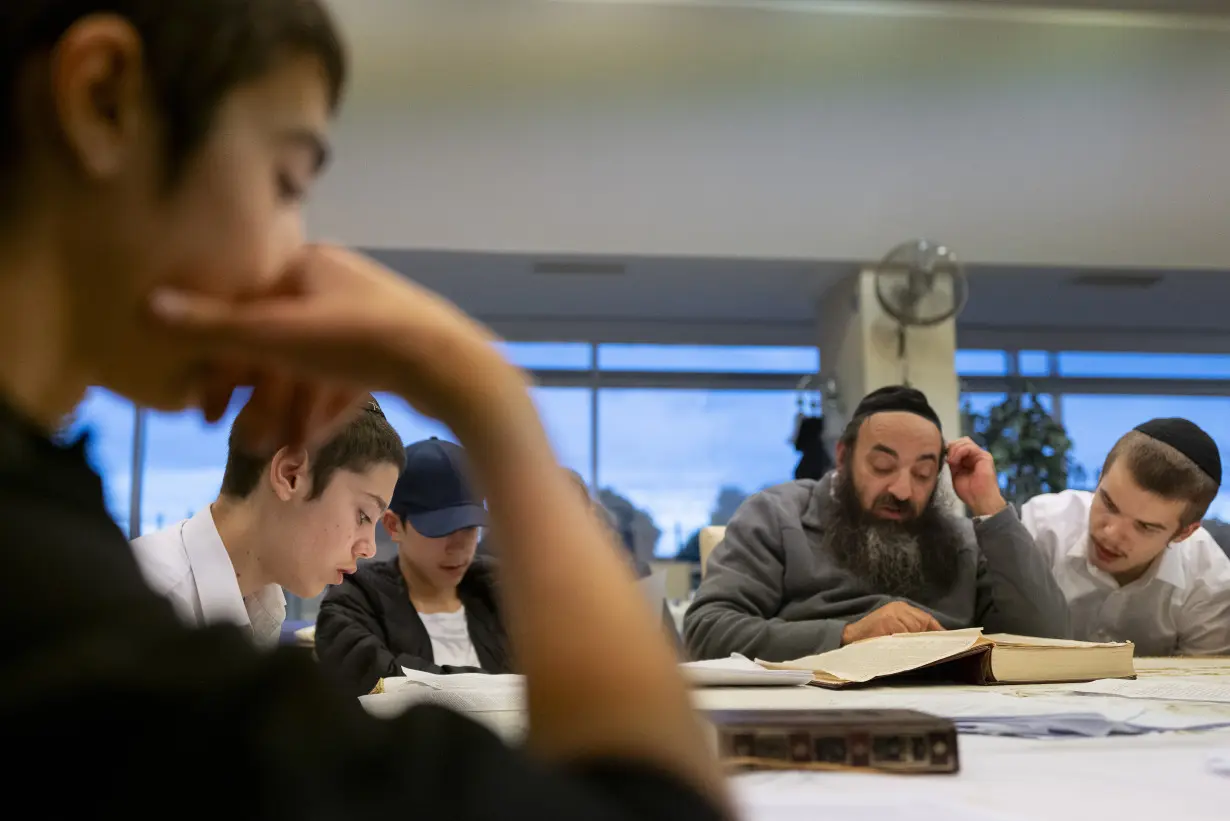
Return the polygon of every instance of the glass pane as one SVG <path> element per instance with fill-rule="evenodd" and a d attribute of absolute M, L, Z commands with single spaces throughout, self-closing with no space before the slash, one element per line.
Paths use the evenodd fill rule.
<path fill-rule="evenodd" d="M 154 532 L 191 516 L 217 499 L 226 462 L 230 427 L 241 403 L 235 402 L 224 418 L 216 425 L 208 425 L 199 412 L 164 413 L 148 412 L 145 430 L 146 444 L 142 487 L 141 518 L 142 533 Z"/>
<path fill-rule="evenodd" d="M 584 342 L 502 342 L 497 345 L 509 361 L 524 369 L 531 370 L 589 370 L 591 366 L 591 344 Z"/>
<path fill-rule="evenodd" d="M 1156 417 L 1184 417 L 1199 425 L 1215 440 L 1225 459 L 1230 455 L 1230 397 L 1201 397 L 1102 395 L 1063 395 L 1063 422 L 1073 443 L 1076 460 L 1086 469 L 1091 484 L 1095 482 L 1105 457 L 1118 438 L 1140 423 Z M 1211 507 L 1209 517 L 1230 521 L 1230 493 L 1223 491 Z"/>
<path fill-rule="evenodd" d="M 967 392 L 961 394 L 961 404 L 962 410 L 968 406 L 974 413 L 985 414 L 993 407 L 1005 401 L 1007 397 L 1007 393 L 989 393 Z M 1043 408 L 1049 413 L 1053 413 L 1053 396 L 1048 394 L 1039 394 L 1039 400 Z"/>
<path fill-rule="evenodd" d="M 1024 376 L 1050 376 L 1050 354 L 1046 351 L 1020 351 L 1019 355 L 1018 364 L 1019 373 Z"/>
<path fill-rule="evenodd" d="M 598 367 L 605 370 L 706 372 L 784 373 L 817 373 L 820 366 L 820 351 L 814 347 L 723 346 L 623 344 L 601 344 L 598 349 Z"/>
<path fill-rule="evenodd" d="M 962 349 L 956 351 L 955 358 L 956 371 L 959 375 L 972 376 L 1003 376 L 1008 373 L 1006 352 L 998 350 Z"/>
<path fill-rule="evenodd" d="M 1115 377 L 1165 379 L 1230 379 L 1230 355 L 1133 353 L 1123 352 L 1062 352 L 1058 354 L 1058 375 L 1068 377 Z"/>
<path fill-rule="evenodd" d="M 767 486 L 791 480 L 799 457 L 790 442 L 796 411 L 796 395 L 791 391 L 730 391 L 710 390 L 604 389 L 599 392 L 599 486 L 641 510 L 640 525 L 650 536 L 639 541 L 656 545 L 649 549 L 661 557 L 673 557 L 697 529 L 716 519 L 723 521 L 743 497 Z M 642 560 L 651 557 L 638 549 Z"/>
<path fill-rule="evenodd" d="M 405 444 L 409 444 L 433 437 L 449 441 L 456 442 L 457 438 L 447 426 L 433 419 L 423 416 L 416 411 L 404 400 L 396 395 L 382 393 L 375 396 L 390 423 L 398 433 Z"/>
<path fill-rule="evenodd" d="M 115 394 L 100 388 L 91 388 L 75 411 L 64 434 L 64 438 L 71 440 L 82 434 L 88 434 L 87 455 L 90 464 L 101 477 L 108 510 L 127 536 L 130 522 L 135 413 L 134 404 Z"/>
<path fill-rule="evenodd" d="M 561 463 L 578 472 L 589 481 L 591 469 L 591 425 L 590 388 L 533 387 L 531 392 L 551 442 Z M 419 414 L 401 398 L 390 394 L 379 394 L 378 399 L 390 422 L 406 444 L 433 437 L 458 442 L 456 435 L 442 423 Z"/>

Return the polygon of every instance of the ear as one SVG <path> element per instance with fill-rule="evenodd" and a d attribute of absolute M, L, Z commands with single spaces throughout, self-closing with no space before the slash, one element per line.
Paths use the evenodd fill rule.
<path fill-rule="evenodd" d="M 1171 539 L 1171 543 L 1176 543 L 1184 541 L 1193 535 L 1195 531 L 1201 527 L 1201 522 L 1196 522 L 1188 526 L 1180 529 Z"/>
<path fill-rule="evenodd" d="M 274 493 L 283 501 L 289 501 L 296 497 L 305 498 L 311 494 L 308 452 L 302 448 L 283 447 L 276 452 L 270 462 L 269 477 Z"/>
<path fill-rule="evenodd" d="M 399 516 L 391 510 L 385 510 L 382 515 L 381 522 L 386 530 L 395 540 L 400 537 L 403 530 L 403 524 Z"/>
<path fill-rule="evenodd" d="M 83 18 L 69 28 L 59 41 L 51 58 L 52 87 L 55 114 L 65 143 L 83 173 L 94 181 L 116 176 L 136 150 L 146 96 L 145 71 L 141 38 L 132 25 L 118 15 L 94 14 Z"/>
<path fill-rule="evenodd" d="M 845 466 L 848 449 L 844 441 L 838 441 L 835 447 L 836 466 L 840 468 Z"/>

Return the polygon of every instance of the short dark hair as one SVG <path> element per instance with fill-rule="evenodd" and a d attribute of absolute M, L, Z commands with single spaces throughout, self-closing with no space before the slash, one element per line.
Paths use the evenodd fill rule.
<path fill-rule="evenodd" d="M 392 464 L 401 472 L 405 464 L 405 450 L 401 439 L 373 398 L 369 398 L 364 410 L 350 421 L 329 441 L 311 455 L 310 465 L 312 484 L 310 499 L 319 498 L 337 470 L 364 471 L 377 464 Z M 243 410 L 232 425 L 229 439 L 228 456 L 220 493 L 233 498 L 246 499 L 252 494 L 272 459 L 272 455 L 257 455 L 244 448 L 236 432 L 242 429 Z"/>
<path fill-rule="evenodd" d="M 1141 432 L 1133 430 L 1124 435 L 1109 452 L 1102 469 L 1102 476 L 1119 460 L 1123 459 L 1133 479 L 1140 488 L 1169 500 L 1188 502 L 1180 522 L 1181 529 L 1189 526 L 1202 520 L 1220 490 L 1218 484 L 1194 462 L 1174 447 Z"/>
<path fill-rule="evenodd" d="M 218 107 L 230 90 L 259 78 L 288 56 L 311 56 L 320 60 L 328 82 L 331 106 L 336 108 L 345 83 L 346 55 L 336 24 L 321 0 L 62 0 L 2 0 L 0 10 L 0 189 L 7 187 L 20 164 L 26 132 L 20 120 L 18 97 L 20 77 L 31 60 L 48 53 L 73 24 L 92 14 L 114 14 L 130 22 L 142 38 L 147 72 L 156 104 L 164 120 L 165 175 L 168 186 L 173 184 L 211 127 Z"/>

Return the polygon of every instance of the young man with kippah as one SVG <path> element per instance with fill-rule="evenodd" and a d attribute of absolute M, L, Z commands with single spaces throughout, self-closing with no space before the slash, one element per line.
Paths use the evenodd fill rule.
<path fill-rule="evenodd" d="M 1219 490 L 1222 472 L 1219 450 L 1209 435 L 1187 419 L 1167 418 L 1145 422 L 1120 439 L 1106 458 L 1098 485 L 1093 492 L 1071 490 L 1036 497 L 1024 505 L 1021 519 L 1052 566 L 1054 575 L 1069 602 L 1074 638 L 1099 641 L 1133 641 L 1140 656 L 1230 655 L 1230 560 L 1200 523 Z"/>
<path fill-rule="evenodd" d="M 371 396 L 362 411 L 319 448 L 282 447 L 271 453 L 255 452 L 244 444 L 242 434 L 251 412 L 241 411 L 232 427 L 219 498 L 189 518 L 134 540 L 131 546 L 149 586 L 169 599 L 185 622 L 194 625 L 229 623 L 250 630 L 258 645 L 276 645 L 286 615 L 284 588 L 305 599 L 319 595 L 327 585 L 341 583 L 344 574 L 354 571 L 357 560 L 375 554 L 375 523 L 384 514 L 405 457 L 401 439 Z"/>

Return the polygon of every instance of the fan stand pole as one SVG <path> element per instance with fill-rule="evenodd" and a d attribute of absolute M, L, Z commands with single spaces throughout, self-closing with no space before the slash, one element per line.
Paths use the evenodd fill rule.
<path fill-rule="evenodd" d="M 907 356 L 907 329 L 904 323 L 898 323 L 897 353 L 898 359 L 901 364 L 902 384 L 907 387 L 910 387 L 909 374 L 909 362 Z"/>

